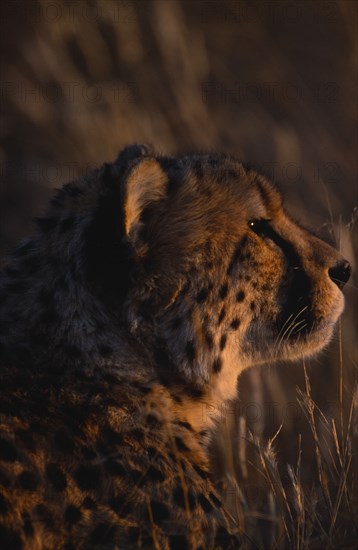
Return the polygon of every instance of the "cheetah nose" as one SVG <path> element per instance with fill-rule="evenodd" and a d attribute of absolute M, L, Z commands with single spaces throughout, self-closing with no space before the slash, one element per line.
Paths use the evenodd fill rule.
<path fill-rule="evenodd" d="M 350 263 L 344 259 L 337 262 L 335 266 L 330 268 L 328 271 L 330 277 L 334 283 L 336 283 L 339 288 L 342 289 L 349 279 L 351 274 L 351 268 Z"/>

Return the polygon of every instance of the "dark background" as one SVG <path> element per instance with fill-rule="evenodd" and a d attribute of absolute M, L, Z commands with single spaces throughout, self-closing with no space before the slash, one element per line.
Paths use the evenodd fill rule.
<path fill-rule="evenodd" d="M 328 241 L 339 247 L 355 269 L 358 251 L 357 226 L 358 189 L 357 182 L 357 3 L 353 0 L 254 1 L 214 0 L 69 1 L 51 0 L 22 2 L 9 0 L 1 6 L 0 45 L 2 56 L 1 117 L 0 256 L 31 229 L 31 218 L 42 213 L 53 189 L 106 161 L 112 161 L 125 143 L 148 142 L 164 153 L 217 150 L 229 152 L 262 170 L 281 186 L 290 212 Z M 232 475 L 254 484 L 238 454 L 243 435 L 249 430 L 263 438 L 273 436 L 282 422 L 282 428 L 276 440 L 279 462 L 284 473 L 287 461 L 296 463 L 300 433 L 304 452 L 303 475 L 310 484 L 315 474 L 314 449 L 305 418 L 296 400 L 296 385 L 304 389 L 303 366 L 287 364 L 245 373 L 240 380 L 240 403 L 234 411 L 223 413 L 213 459 L 218 478 L 225 480 Z M 340 419 L 340 386 L 342 382 L 344 421 L 357 377 L 357 271 L 345 289 L 347 305 L 339 330 L 330 347 L 308 366 L 313 396 L 328 419 Z M 327 450 L 335 445 L 329 438 Z"/>

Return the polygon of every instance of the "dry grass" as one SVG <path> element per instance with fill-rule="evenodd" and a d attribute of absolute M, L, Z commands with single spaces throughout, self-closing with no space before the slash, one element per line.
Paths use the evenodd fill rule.
<path fill-rule="evenodd" d="M 226 496 L 227 504 L 248 548 L 292 548 L 297 549 L 318 548 L 354 548 L 357 540 L 358 532 L 357 498 L 358 488 L 356 454 L 354 450 L 357 440 L 358 391 L 356 387 L 351 397 L 350 410 L 347 425 L 337 427 L 335 419 L 325 416 L 312 399 L 309 379 L 305 369 L 306 383 L 306 391 L 299 390 L 298 401 L 314 438 L 316 482 L 304 480 L 302 474 L 305 452 L 299 436 L 298 454 L 295 466 L 289 464 L 279 465 L 276 454 L 274 437 L 265 443 L 251 434 L 239 444 L 249 446 L 252 457 L 245 469 L 255 469 L 243 484 L 227 476 Z M 334 443 L 328 452 L 329 445 L 328 440 Z M 320 424 L 321 435 L 318 434 L 318 424 Z"/>
<path fill-rule="evenodd" d="M 220 473 L 220 486 L 227 507 L 236 527 L 242 534 L 245 548 L 290 548 L 295 549 L 318 548 L 355 548 L 358 535 L 358 471 L 357 467 L 358 433 L 358 385 L 348 391 L 343 391 L 343 381 L 337 389 L 339 405 L 333 414 L 324 413 L 313 399 L 310 379 L 306 364 L 303 360 L 304 389 L 297 388 L 297 403 L 302 413 L 301 423 L 312 438 L 310 444 L 302 440 L 302 434 L 291 430 L 291 437 L 297 436 L 297 457 L 295 463 L 289 463 L 279 457 L 283 450 L 277 440 L 283 428 L 284 420 L 274 435 L 267 439 L 256 435 L 247 429 L 245 416 L 222 417 L 221 433 L 227 436 L 216 442 L 215 462 L 218 467 L 217 455 L 221 456 Z"/>

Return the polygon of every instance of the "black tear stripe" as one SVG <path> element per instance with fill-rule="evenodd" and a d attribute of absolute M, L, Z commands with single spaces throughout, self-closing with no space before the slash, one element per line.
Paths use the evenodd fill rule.
<path fill-rule="evenodd" d="M 315 320 L 311 307 L 312 303 L 311 299 L 312 289 L 312 284 L 310 279 L 304 270 L 298 269 L 300 270 L 289 271 L 288 278 L 291 279 L 288 286 L 286 276 L 280 286 L 279 290 L 285 295 L 286 299 L 282 305 L 281 313 L 278 319 L 279 331 L 292 315 L 291 322 L 297 323 L 304 320 L 307 326 L 302 326 L 302 332 L 308 333 L 312 328 Z"/>
<path fill-rule="evenodd" d="M 245 235 L 240 241 L 233 254 L 228 267 L 227 270 L 227 275 L 231 275 L 233 270 L 238 262 L 243 261 L 244 257 L 243 249 L 247 243 L 248 237 L 247 239 L 247 235 Z"/>
<path fill-rule="evenodd" d="M 279 288 L 279 294 L 286 296 L 278 322 L 280 329 L 290 316 L 293 316 L 292 321 L 297 322 L 304 319 L 308 325 L 303 330 L 306 332 L 312 329 L 314 318 L 310 310 L 312 287 L 311 280 L 303 268 L 300 256 L 296 251 L 293 245 L 278 234 L 270 225 L 267 221 L 263 220 L 255 223 L 255 232 L 261 236 L 269 239 L 280 248 L 288 263 L 288 268 L 286 273 Z M 294 317 L 303 309 L 302 316 L 300 315 L 295 320 Z"/>

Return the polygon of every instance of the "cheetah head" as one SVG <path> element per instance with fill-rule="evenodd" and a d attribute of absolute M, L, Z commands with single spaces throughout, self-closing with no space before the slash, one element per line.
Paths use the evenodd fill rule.
<path fill-rule="evenodd" d="M 55 354 L 59 372 L 76 367 L 97 373 L 110 364 L 121 366 L 144 362 L 151 372 L 156 371 L 166 383 L 216 394 L 222 400 L 235 396 L 237 376 L 245 367 L 278 359 L 294 359 L 315 354 L 328 342 L 344 304 L 342 289 L 350 274 L 349 264 L 339 253 L 296 223 L 284 210 L 280 193 L 268 180 L 230 157 L 203 155 L 174 158 L 157 156 L 147 146 L 130 146 L 123 150 L 115 163 L 109 164 L 60 190 L 52 201 L 47 217 L 40 219 L 37 232 L 15 251 L 13 263 L 0 279 L 0 344 L 8 362 L 15 353 L 27 363 L 31 361 L 50 369 Z"/>
<path fill-rule="evenodd" d="M 132 162 L 123 182 L 123 237 L 131 249 L 131 281 L 125 304 L 126 320 L 132 334 L 141 339 L 152 349 L 159 367 L 170 379 L 178 374 L 190 384 L 220 386 L 228 397 L 235 389 L 234 379 L 244 367 L 277 359 L 296 359 L 314 354 L 323 348 L 330 339 L 336 322 L 344 307 L 342 288 L 350 276 L 350 264 L 335 250 L 295 222 L 285 211 L 280 193 L 267 179 L 228 156 L 194 156 L 178 158 L 157 157 L 144 147 L 143 154 Z"/>

